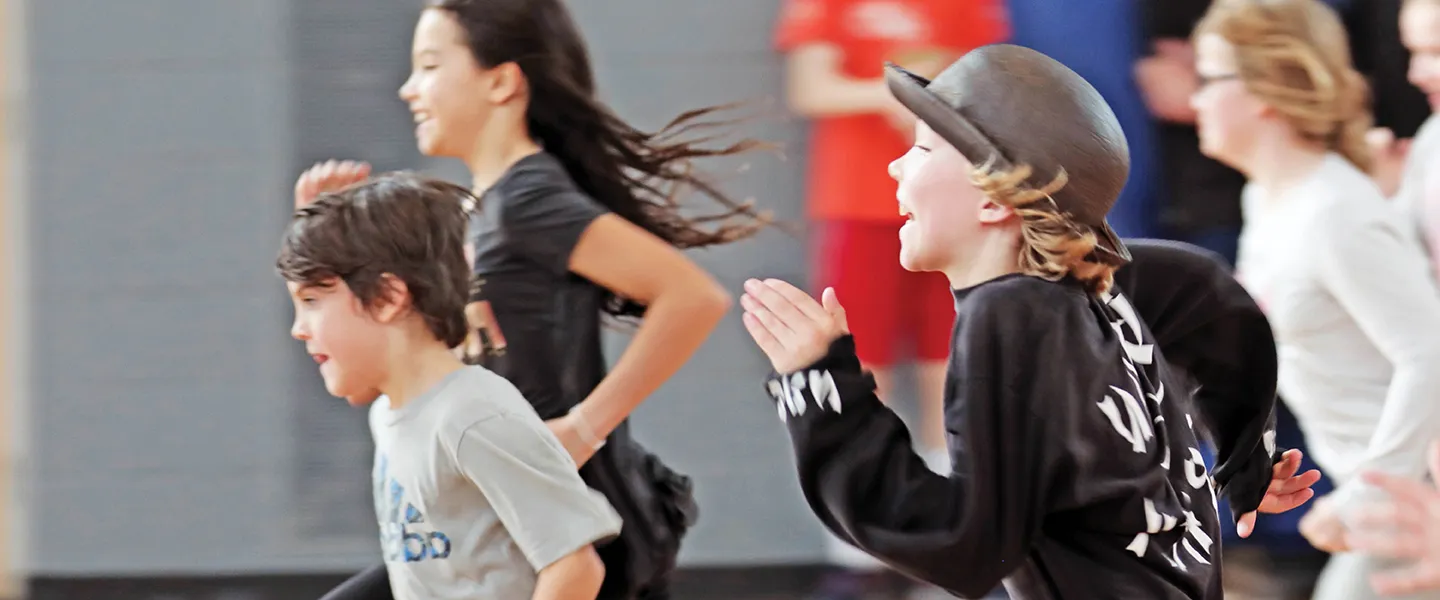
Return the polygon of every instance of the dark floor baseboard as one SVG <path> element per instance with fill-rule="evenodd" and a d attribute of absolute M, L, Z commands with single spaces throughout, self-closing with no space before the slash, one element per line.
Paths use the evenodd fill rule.
<path fill-rule="evenodd" d="M 32 600 L 315 600 L 350 574 L 318 574 L 314 575 L 258 575 L 202 577 L 115 577 L 98 578 L 40 577 L 30 579 L 27 599 Z M 677 574 L 674 593 L 675 600 L 777 600 L 803 597 L 823 571 L 821 566 L 761 566 L 757 567 L 712 567 L 683 569 Z"/>

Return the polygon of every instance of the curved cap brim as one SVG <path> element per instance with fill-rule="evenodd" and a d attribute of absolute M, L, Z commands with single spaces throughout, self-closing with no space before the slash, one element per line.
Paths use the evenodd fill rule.
<path fill-rule="evenodd" d="M 951 105 L 928 89 L 929 80 L 892 63 L 886 63 L 885 68 L 885 78 L 887 86 L 896 99 L 958 150 L 972 163 L 981 164 L 988 160 L 993 161 L 992 166 L 997 169 L 1005 169 L 1012 166 L 1008 159 L 993 141 Z"/>
<path fill-rule="evenodd" d="M 1000 147 L 955 107 L 929 89 L 930 80 L 888 62 L 885 66 L 885 81 L 892 95 L 918 118 L 953 146 L 972 163 L 979 165 L 989 161 L 992 169 L 1001 171 L 1013 168 L 1013 163 Z M 1096 257 L 1106 264 L 1123 265 L 1130 261 L 1130 253 L 1106 220 L 1095 225 L 1085 225 L 1093 230 L 1097 237 Z"/>

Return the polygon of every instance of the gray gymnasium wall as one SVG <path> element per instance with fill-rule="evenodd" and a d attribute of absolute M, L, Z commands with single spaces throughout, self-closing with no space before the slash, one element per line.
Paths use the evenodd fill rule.
<path fill-rule="evenodd" d="M 306 547 L 296 536 L 284 467 L 296 461 L 288 423 L 296 394 L 286 379 L 285 311 L 270 264 L 293 162 L 287 58 L 289 6 L 280 0 L 234 2 L 45 0 L 28 2 L 29 134 L 28 138 L 30 422 L 28 544 L 23 565 L 43 575 L 290 567 Z"/>
<path fill-rule="evenodd" d="M 29 192 L 29 332 L 30 431 L 26 567 L 38 574 L 345 570 L 367 564 L 377 556 L 368 486 L 369 443 L 362 413 L 326 396 L 314 371 L 286 335 L 290 309 L 271 267 L 277 234 L 288 213 L 290 182 L 304 164 L 327 157 L 361 157 L 384 169 L 413 167 L 459 179 L 457 165 L 423 161 L 413 152 L 408 115 L 393 94 L 404 74 L 416 2 L 408 0 L 248 0 L 244 2 L 29 0 L 29 136 L 25 161 Z M 813 562 L 819 554 L 818 529 L 797 496 L 786 439 L 758 384 L 766 366 L 733 313 L 685 371 L 649 402 L 635 419 L 639 437 L 697 480 L 704 515 L 683 558 L 690 564 Z M 685 108 L 734 100 L 774 100 L 780 84 L 779 62 L 768 49 L 777 0 L 684 3 L 653 0 L 604 0 L 572 3 L 593 48 L 603 92 L 622 115 L 654 127 Z M 798 218 L 804 152 L 797 124 L 779 121 L 773 116 L 749 129 L 788 146 L 787 162 L 768 155 L 714 166 L 736 193 L 754 196 L 784 219 Z M 733 290 L 754 274 L 804 277 L 804 243 L 771 231 L 753 241 L 695 255 Z"/>

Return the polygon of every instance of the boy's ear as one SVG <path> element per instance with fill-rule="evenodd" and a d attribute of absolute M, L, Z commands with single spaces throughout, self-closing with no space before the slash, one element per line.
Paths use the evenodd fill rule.
<path fill-rule="evenodd" d="M 376 320 L 382 323 L 388 323 L 396 321 L 410 309 L 412 302 L 412 298 L 405 282 L 401 279 L 389 273 L 383 273 L 380 278 L 380 290 L 372 304 L 371 313 Z"/>
<path fill-rule="evenodd" d="M 995 201 L 987 196 L 979 203 L 978 214 L 978 219 L 981 223 L 988 224 L 997 224 L 1002 223 L 1015 216 L 1015 209 Z"/>

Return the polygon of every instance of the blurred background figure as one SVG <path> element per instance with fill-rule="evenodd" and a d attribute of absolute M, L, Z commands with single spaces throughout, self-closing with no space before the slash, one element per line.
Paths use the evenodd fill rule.
<path fill-rule="evenodd" d="M 1091 0 L 1083 3 L 1059 0 L 1009 0 L 1014 43 L 1033 48 L 1056 59 L 1082 76 L 1096 88 L 1115 112 L 1125 134 L 1131 155 L 1129 180 L 1107 219 L 1122 238 L 1163 238 L 1156 218 L 1157 186 L 1162 174 L 1157 156 L 1154 124 L 1133 74 L 1133 65 L 1142 56 L 1141 3 L 1130 0 Z"/>
<path fill-rule="evenodd" d="M 1396 138 L 1392 132 L 1381 132 L 1372 139 L 1376 145 L 1377 177 L 1385 177 L 1381 186 L 1395 191 L 1397 203 L 1413 221 L 1434 263 L 1440 258 L 1440 176 L 1433 174 L 1433 168 L 1440 164 L 1440 120 L 1428 118 L 1411 144 Z M 1408 79 L 1433 107 L 1440 104 L 1440 0 L 1405 0 L 1400 19 L 1401 34 L 1405 46 L 1412 54 L 1409 62 Z"/>
<path fill-rule="evenodd" d="M 1150 0 L 1143 3 L 1143 17 L 1140 22 L 1147 53 L 1135 64 L 1135 77 L 1146 106 L 1156 122 L 1155 146 L 1161 182 L 1157 196 L 1158 228 L 1164 237 L 1193 244 L 1217 253 L 1234 265 L 1241 223 L 1240 193 L 1245 181 L 1242 174 L 1201 153 L 1195 125 L 1195 113 L 1189 102 L 1199 86 L 1194 71 L 1194 50 L 1189 38 L 1193 28 L 1209 7 L 1210 0 Z"/>
<path fill-rule="evenodd" d="M 1316 498 L 1298 527 L 1314 548 L 1333 553 L 1315 586 L 1315 599 L 1371 599 L 1370 575 L 1395 566 L 1346 549 L 1342 540 L 1348 518 L 1375 492 L 1357 479 L 1359 471 L 1369 468 L 1419 480 L 1425 469 L 1424 451 L 1440 428 L 1440 404 L 1434 403 L 1440 347 L 1432 333 L 1440 329 L 1440 301 L 1424 251 L 1409 233 L 1411 224 L 1371 179 L 1373 160 L 1366 138 L 1372 124 L 1367 81 L 1352 66 L 1346 32 L 1335 10 L 1314 0 L 1240 0 L 1215 3 L 1199 24 L 1195 39 L 1196 70 L 1200 84 L 1193 98 L 1203 152 L 1244 172 L 1248 181 L 1241 200 L 1245 218 L 1238 269 L 1244 283 L 1270 317 L 1280 354 L 1279 389 L 1304 427 L 1317 462 L 1337 485 L 1336 491 Z"/>
<path fill-rule="evenodd" d="M 1415 3 L 1410 0 L 1326 0 L 1328 4 L 1340 12 L 1350 39 L 1352 58 L 1356 69 L 1365 75 L 1371 89 L 1371 108 L 1378 137 L 1371 140 L 1382 142 L 1374 151 L 1373 175 L 1384 193 L 1391 196 L 1398 191 L 1398 166 L 1414 142 L 1421 126 L 1432 113 L 1432 104 L 1419 81 L 1411 64 L 1412 46 L 1425 47 L 1423 39 L 1415 34 L 1428 28 L 1411 17 L 1409 40 L 1402 37 L 1402 7 Z"/>
<path fill-rule="evenodd" d="M 812 287 L 815 293 L 831 286 L 850 309 L 859 358 L 874 375 L 882 398 L 898 398 L 897 367 L 912 358 L 919 409 L 918 450 L 936 472 L 949 472 L 941 403 L 945 364 L 954 317 L 954 302 L 947 281 L 936 273 L 911 273 L 900 267 L 897 228 L 902 222 L 895 197 L 896 185 L 886 166 L 909 149 L 916 119 L 891 96 L 881 77 L 885 62 L 896 63 L 930 78 L 971 48 L 1004 40 L 1008 33 L 1007 17 L 999 0 L 785 0 L 777 27 L 776 46 L 785 56 L 785 95 L 790 111 L 812 120 L 806 180 L 806 213 L 812 224 Z M 814 598 L 836 600 L 865 597 L 888 586 L 877 562 L 833 537 L 828 539 L 828 556 L 838 568 L 824 579 Z"/>
<path fill-rule="evenodd" d="M 1143 25 L 1147 40 L 1147 55 L 1136 63 L 1136 77 L 1156 124 L 1161 186 L 1158 202 L 1158 224 L 1165 236 L 1203 246 L 1234 262 L 1241 224 L 1240 192 L 1245 180 L 1238 172 L 1201 154 L 1189 100 L 1199 86 L 1193 70 L 1194 49 L 1190 39 L 1193 28 L 1211 4 L 1210 0 L 1145 1 Z M 1357 2 L 1338 0 L 1327 3 L 1341 13 L 1349 37 L 1353 62 L 1370 83 L 1377 130 L 1374 175 L 1383 188 L 1393 191 L 1409 139 L 1430 112 L 1422 94 L 1404 80 L 1408 54 L 1402 45 L 1397 24 L 1400 0 Z M 1298 524 L 1310 505 L 1289 513 L 1261 519 L 1250 539 L 1239 539 L 1232 526 L 1226 529 L 1227 590 L 1233 598 L 1308 598 L 1328 555 L 1312 547 L 1299 533 Z M 1293 415 L 1282 401 L 1277 411 L 1278 445 L 1305 450 L 1304 438 Z M 1315 487 L 1318 494 L 1327 494 L 1332 487 L 1328 477 Z M 1315 466 L 1307 449 L 1305 469 Z"/>
<path fill-rule="evenodd" d="M 1216 253 L 1234 266 L 1242 223 L 1240 196 L 1246 180 L 1241 173 L 1201 152 L 1191 99 L 1199 89 L 1191 33 L 1211 5 L 1211 0 L 1146 0 L 1140 21 L 1147 52 L 1135 65 L 1135 76 L 1146 105 L 1154 119 L 1160 184 L 1157 196 L 1157 226 L 1165 238 L 1191 243 Z M 1239 538 L 1233 523 L 1223 519 L 1227 595 L 1238 598 L 1306 598 L 1327 556 L 1309 545 L 1298 532 L 1298 522 L 1310 506 L 1304 505 L 1294 511 L 1257 520 L 1256 531 L 1248 538 Z M 1304 469 L 1316 468 L 1293 416 L 1282 402 L 1277 407 L 1277 445 L 1304 450 Z M 1330 481 L 1324 479 L 1314 488 L 1319 496 L 1331 491 Z M 1206 459 L 1213 462 L 1212 448 L 1205 448 Z M 1222 515 L 1228 511 L 1228 502 L 1221 500 Z"/>

